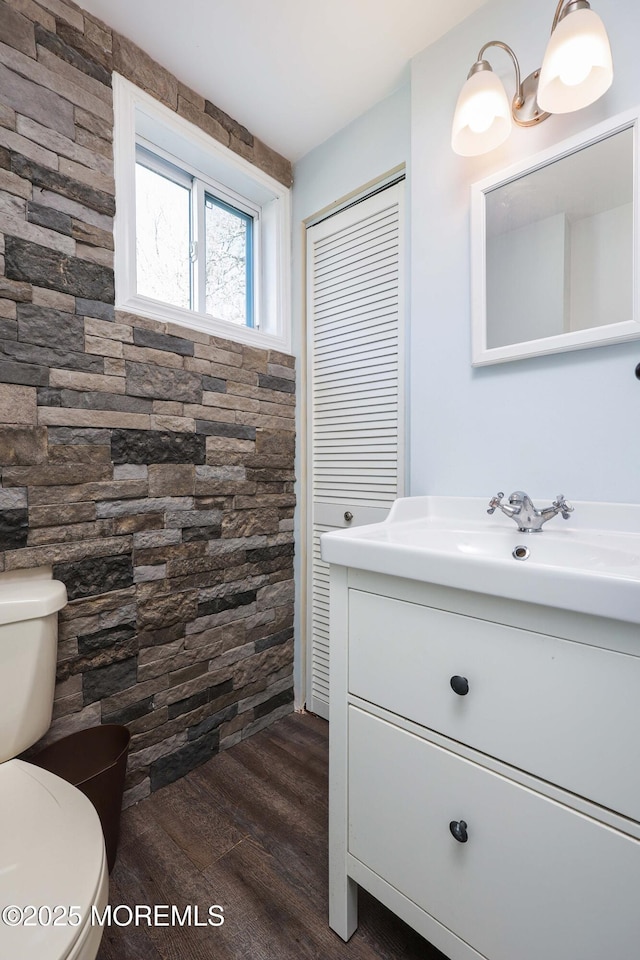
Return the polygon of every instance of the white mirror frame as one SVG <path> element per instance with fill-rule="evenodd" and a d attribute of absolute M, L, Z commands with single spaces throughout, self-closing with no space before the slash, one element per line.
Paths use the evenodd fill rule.
<path fill-rule="evenodd" d="M 536 155 L 471 185 L 471 262 L 472 366 L 479 366 L 626 341 L 640 338 L 640 189 L 639 185 L 640 107 L 609 119 Z M 634 236 L 633 245 L 633 317 L 626 321 L 493 348 L 487 348 L 486 274 L 486 195 L 496 189 L 572 154 L 607 137 L 628 129 L 633 129 Z"/>

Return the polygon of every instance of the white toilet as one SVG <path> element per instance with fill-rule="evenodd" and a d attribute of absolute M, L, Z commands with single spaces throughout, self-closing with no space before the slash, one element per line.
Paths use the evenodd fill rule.
<path fill-rule="evenodd" d="M 97 813 L 89 800 L 78 790 L 55 775 L 14 757 L 36 742 L 50 727 L 55 684 L 58 611 L 67 604 L 66 586 L 57 581 L 35 577 L 0 579 L 0 958 L 12 960 L 95 960 L 102 934 L 102 926 L 91 923 L 94 904 L 102 915 L 108 899 L 108 873 L 102 831 Z M 44 908 L 38 913 L 28 908 Z"/>

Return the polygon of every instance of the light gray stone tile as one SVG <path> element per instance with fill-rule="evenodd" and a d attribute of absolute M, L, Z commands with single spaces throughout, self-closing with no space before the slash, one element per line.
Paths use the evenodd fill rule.
<path fill-rule="evenodd" d="M 40 204 L 67 214 L 85 223 L 90 224 L 104 230 L 108 231 L 113 229 L 113 220 L 110 216 L 93 211 L 79 202 L 39 187 L 33 187 L 33 200 Z"/>
<path fill-rule="evenodd" d="M 134 568 L 134 583 L 139 583 L 165 579 L 166 575 L 166 564 L 158 564 L 160 565 L 139 566 Z"/>
<path fill-rule="evenodd" d="M 131 464 L 114 464 L 113 475 L 114 480 L 146 480 L 148 476 L 148 467 L 145 465 Z"/>
<path fill-rule="evenodd" d="M 92 167 L 99 172 L 109 177 L 113 177 L 113 164 L 111 160 L 91 150 L 79 145 L 74 141 L 27 117 L 18 114 L 16 118 L 16 130 L 18 134 L 61 156 L 65 157 L 87 167 Z"/>
<path fill-rule="evenodd" d="M 27 487 L 23 488 L 0 488 L 0 509 L 4 510 L 11 509 L 22 509 L 26 508 L 28 503 L 27 498 Z"/>
<path fill-rule="evenodd" d="M 56 153 L 37 144 L 28 138 L 15 131 L 0 126 L 0 145 L 23 156 L 33 160 L 40 164 L 53 170 L 58 170 L 58 157 Z M 2 80 L 2 67 L 0 64 L 0 84 Z M 17 117 L 16 124 L 20 118 Z"/>
<path fill-rule="evenodd" d="M 40 5 L 51 12 L 56 17 L 63 20 L 81 32 L 84 32 L 84 18 L 81 11 L 77 7 L 68 5 L 61 0 L 39 0 Z"/>
<path fill-rule="evenodd" d="M 56 74 L 82 88 L 95 97 L 105 101 L 108 105 L 112 104 L 112 89 L 93 77 L 89 76 L 72 65 L 63 60 L 50 50 L 40 45 L 38 49 L 38 58 L 39 62 Z"/>
<path fill-rule="evenodd" d="M 0 87 L 4 104 L 49 126 L 59 130 L 69 137 L 74 137 L 73 105 L 54 92 L 56 86 L 40 76 L 36 62 L 0 42 Z"/>
<path fill-rule="evenodd" d="M 41 98 L 50 100 L 59 114 L 61 107 L 55 101 L 65 105 L 65 110 L 69 111 L 73 122 L 73 105 L 80 106 L 113 124 L 113 110 L 112 105 L 88 92 L 76 83 L 65 78 L 36 61 L 0 42 L 0 63 L 24 78 L 29 77 L 31 82 L 41 88 Z M 58 124 L 58 119 L 47 122 L 46 114 L 41 110 L 37 117 L 33 112 L 25 110 L 22 103 L 19 108 L 21 112 L 32 116 L 43 123 L 61 131 L 68 136 L 73 137 L 73 128 L 69 129 L 68 122 L 63 126 Z M 13 106 L 12 100 L 8 99 L 9 104 Z M 58 94 L 53 94 L 54 89 Z"/>
<path fill-rule="evenodd" d="M 75 241 L 71 238 L 20 219 L 16 217 L 7 216 L 0 213 L 0 232 L 49 248 L 70 256 L 75 256 Z"/>
<path fill-rule="evenodd" d="M 169 511 L 175 516 L 183 512 L 193 510 L 194 504 L 193 498 L 148 498 L 139 500 L 112 501 L 97 504 L 96 514 L 98 518 L 102 518 L 132 515 L 143 513 L 155 513 Z M 172 526 L 178 526 L 177 522 Z"/>
<path fill-rule="evenodd" d="M 59 162 L 59 172 L 66 176 L 113 196 L 115 195 L 115 182 L 112 174 L 104 174 L 98 171 L 92 169 L 65 157 L 60 157 Z"/>

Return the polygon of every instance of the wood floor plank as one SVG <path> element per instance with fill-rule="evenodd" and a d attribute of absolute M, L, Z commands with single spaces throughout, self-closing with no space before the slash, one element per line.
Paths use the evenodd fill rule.
<path fill-rule="evenodd" d="M 187 777 L 154 794 L 145 803 L 145 818 L 156 821 L 173 840 L 187 855 L 195 866 L 203 870 L 242 840 L 248 833 L 239 829 L 226 814 L 221 811 L 212 796 L 197 779 Z"/>
<path fill-rule="evenodd" d="M 441 954 L 363 890 L 359 891 L 360 925 L 347 945 L 327 925 L 328 724 L 315 716 L 293 714 L 219 755 L 175 783 L 124 812 L 120 848 L 110 890 L 110 903 L 199 905 L 201 921 L 211 904 L 222 904 L 226 921 L 222 927 L 112 928 L 106 931 L 97 960 L 396 960 L 445 960 Z"/>

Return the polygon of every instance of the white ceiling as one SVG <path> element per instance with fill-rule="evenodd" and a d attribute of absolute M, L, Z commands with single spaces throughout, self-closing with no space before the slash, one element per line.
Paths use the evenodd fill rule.
<path fill-rule="evenodd" d="M 484 4 L 487 0 L 177 0 L 79 0 L 83 7 L 135 42 L 180 79 L 221 108 L 274 149 L 294 162 L 398 87 L 408 60 Z"/>

